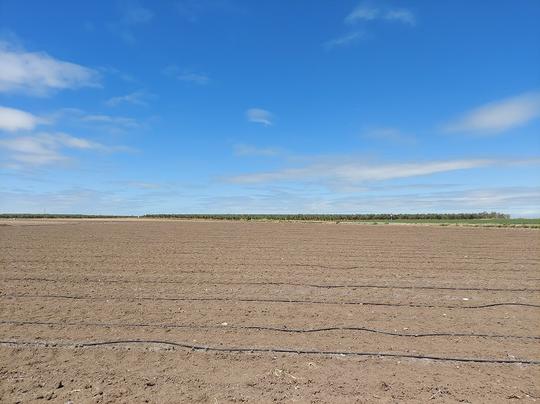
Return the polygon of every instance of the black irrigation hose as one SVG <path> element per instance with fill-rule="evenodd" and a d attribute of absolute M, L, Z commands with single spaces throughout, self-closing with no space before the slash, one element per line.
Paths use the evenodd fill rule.
<path fill-rule="evenodd" d="M 185 297 L 107 297 L 76 296 L 64 295 L 49 295 L 51 294 L 39 295 L 3 294 L 0 298 L 41 298 L 83 300 L 95 301 L 100 300 L 106 301 L 111 300 L 121 300 L 130 301 L 134 300 L 153 301 L 220 301 L 241 302 L 264 303 L 285 303 L 308 304 L 348 305 L 373 306 L 401 307 L 422 308 L 470 309 L 478 309 L 502 306 L 516 306 L 540 308 L 540 305 L 536 304 L 511 302 L 493 303 L 480 305 L 456 306 L 440 305 L 418 304 L 410 304 L 375 302 L 343 301 L 344 302 L 334 301 L 302 300 L 298 299 L 267 299 L 245 298 L 227 298 L 211 297 L 207 298 Z"/>
<path fill-rule="evenodd" d="M 266 282 L 224 282 L 216 281 L 198 282 L 167 280 L 144 280 L 128 279 L 124 280 L 116 279 L 105 279 L 101 280 L 91 279 L 85 279 L 81 281 L 66 279 L 44 278 L 3 278 L 4 281 L 31 281 L 63 283 L 82 283 L 86 282 L 99 283 L 149 283 L 162 284 L 207 285 L 225 285 L 244 286 L 248 285 L 255 286 L 262 286 L 266 285 L 273 286 L 284 286 L 307 287 L 325 289 L 349 288 L 354 289 L 393 289 L 416 290 L 441 290 L 464 291 L 496 291 L 500 292 L 504 291 L 511 292 L 540 292 L 540 289 L 520 288 L 488 288 L 466 287 L 423 286 L 376 285 L 368 284 L 342 284 L 338 285 L 308 284 L 284 282 L 276 282 L 272 281 Z"/>
<path fill-rule="evenodd" d="M 328 351 L 282 348 L 230 347 L 220 347 L 190 344 L 164 340 L 127 339 L 125 340 L 102 341 L 92 342 L 75 342 L 67 343 L 63 342 L 25 341 L 18 341 L 0 340 L 0 345 L 6 345 L 44 347 L 54 347 L 58 346 L 63 347 L 84 348 L 132 344 L 157 344 L 188 349 L 195 351 L 230 353 L 279 353 L 305 355 L 351 356 L 364 357 L 394 358 L 407 359 L 422 359 L 438 361 L 501 364 L 521 364 L 540 365 L 540 360 L 518 359 L 497 359 L 462 357 L 448 357 L 429 355 L 397 353 L 377 352 L 347 351 Z"/>
<path fill-rule="evenodd" d="M 521 339 L 531 339 L 540 340 L 540 336 L 526 336 L 491 334 L 467 333 L 446 333 L 442 332 L 438 333 L 434 332 L 430 333 L 405 333 L 386 331 L 364 327 L 339 326 L 320 328 L 314 328 L 300 329 L 280 327 L 256 326 L 239 326 L 229 325 L 225 326 L 211 325 L 188 325 L 169 323 L 160 324 L 142 323 L 106 323 L 84 322 L 62 322 L 32 321 L 0 320 L 0 324 L 13 325 L 80 326 L 111 328 L 115 327 L 120 328 L 156 328 L 169 329 L 173 328 L 188 329 L 214 329 L 225 330 L 229 329 L 238 330 L 249 330 L 266 331 L 290 333 L 315 333 L 333 331 L 357 331 L 373 333 L 391 336 L 420 338 L 423 337 L 467 337 Z"/>

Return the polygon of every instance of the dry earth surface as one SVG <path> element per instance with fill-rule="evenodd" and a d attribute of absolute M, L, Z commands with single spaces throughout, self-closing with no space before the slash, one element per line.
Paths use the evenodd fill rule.
<path fill-rule="evenodd" d="M 315 223 L 136 220 L 3 220 L 0 224 L 0 402 L 211 402 L 475 402 L 540 401 L 540 230 L 520 229 Z"/>

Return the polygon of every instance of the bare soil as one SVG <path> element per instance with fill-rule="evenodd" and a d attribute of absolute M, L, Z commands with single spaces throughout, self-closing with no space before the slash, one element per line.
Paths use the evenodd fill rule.
<path fill-rule="evenodd" d="M 523 229 L 310 223 L 138 220 L 5 220 L 0 222 L 0 402 L 8 402 L 195 402 L 475 402 L 540 401 L 540 230 Z"/>

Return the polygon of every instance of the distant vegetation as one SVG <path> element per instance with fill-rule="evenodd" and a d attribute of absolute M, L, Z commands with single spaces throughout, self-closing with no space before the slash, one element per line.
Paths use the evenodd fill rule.
<path fill-rule="evenodd" d="M 55 218 L 70 218 L 74 219 L 83 218 L 127 218 L 138 217 L 136 216 L 130 216 L 108 215 L 95 215 L 73 214 L 39 214 L 17 213 L 3 213 L 5 214 L 0 214 L 0 218 L 8 218 L 12 219 L 19 218 L 32 219 Z"/>
<path fill-rule="evenodd" d="M 419 214 L 148 214 L 141 217 L 150 218 L 168 218 L 191 219 L 211 219 L 234 220 L 284 220 L 349 221 L 408 220 L 423 220 L 427 219 L 446 220 L 494 219 L 509 219 L 510 215 L 496 212 L 482 212 L 480 213 L 435 214 L 437 213 Z"/>
<path fill-rule="evenodd" d="M 443 214 L 437 213 L 415 214 L 148 214 L 141 216 L 95 215 L 73 214 L 43 214 L 11 213 L 0 214 L 0 218 L 111 218 L 150 218 L 205 219 L 236 220 L 292 220 L 325 221 L 369 221 L 432 220 L 456 220 L 501 219 L 510 219 L 509 215 L 496 212 L 483 212 L 479 213 L 461 213 Z"/>
<path fill-rule="evenodd" d="M 0 219 L 121 219 L 125 218 L 154 219 L 216 220 L 267 221 L 317 221 L 352 222 L 374 224 L 402 223 L 437 224 L 442 226 L 453 225 L 487 226 L 504 227 L 533 227 L 540 228 L 540 219 L 525 219 L 519 218 L 511 219 L 509 215 L 496 212 L 482 212 L 480 213 L 464 213 L 442 214 L 435 213 L 417 214 L 148 214 L 141 216 L 89 215 L 77 214 L 0 214 Z"/>

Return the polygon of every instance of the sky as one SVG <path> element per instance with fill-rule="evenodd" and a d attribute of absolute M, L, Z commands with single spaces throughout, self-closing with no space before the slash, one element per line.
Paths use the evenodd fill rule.
<path fill-rule="evenodd" d="M 0 212 L 111 214 L 180 213 L 399 213 L 500 211 L 519 217 L 540 217 L 540 3 L 536 0 L 451 1 L 173 0 L 62 1 L 0 0 Z"/>

